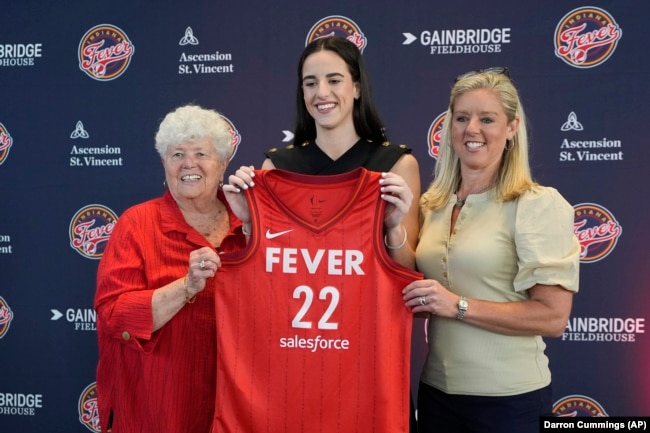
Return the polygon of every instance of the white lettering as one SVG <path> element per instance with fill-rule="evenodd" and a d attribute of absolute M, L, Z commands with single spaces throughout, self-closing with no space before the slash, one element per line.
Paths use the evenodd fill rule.
<path fill-rule="evenodd" d="M 33 394 L 11 393 L 0 393 L 0 406 L 28 407 L 35 408 L 42 408 L 42 394 Z"/>
<path fill-rule="evenodd" d="M 307 249 L 268 247 L 266 249 L 266 263 L 265 272 L 272 273 L 278 268 L 274 265 L 279 265 L 282 273 L 290 274 L 294 274 L 300 271 L 305 271 L 310 274 L 315 274 L 320 269 L 326 269 L 327 275 L 366 275 L 361 266 L 364 260 L 363 252 L 356 250 L 331 250 L 319 249 L 312 253 Z"/>
<path fill-rule="evenodd" d="M 302 349 L 306 349 L 313 353 L 319 350 L 348 350 L 350 346 L 350 341 L 346 339 L 334 339 L 324 338 L 319 335 L 314 338 L 302 338 L 297 335 L 290 337 L 283 337 L 279 339 L 279 344 L 281 348 Z"/>

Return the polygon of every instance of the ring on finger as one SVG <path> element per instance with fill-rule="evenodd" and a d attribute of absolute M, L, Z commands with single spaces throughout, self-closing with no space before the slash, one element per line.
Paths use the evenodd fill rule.
<path fill-rule="evenodd" d="M 199 265 L 202 270 L 205 269 L 206 265 L 204 260 L 200 260 L 202 261 L 199 264 Z"/>
<path fill-rule="evenodd" d="M 419 302 L 421 306 L 423 306 L 427 304 L 426 296 L 420 296 L 419 298 Z"/>

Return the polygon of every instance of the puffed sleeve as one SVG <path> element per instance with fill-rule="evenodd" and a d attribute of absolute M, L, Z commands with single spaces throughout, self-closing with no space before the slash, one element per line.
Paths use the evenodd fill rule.
<path fill-rule="evenodd" d="M 577 292 L 579 288 L 579 243 L 574 233 L 574 209 L 553 187 L 537 187 L 519 197 L 515 223 L 515 240 L 518 259 L 518 273 L 514 281 L 515 291 L 523 291 L 537 284 L 552 285 L 559 285 L 572 292 Z"/>

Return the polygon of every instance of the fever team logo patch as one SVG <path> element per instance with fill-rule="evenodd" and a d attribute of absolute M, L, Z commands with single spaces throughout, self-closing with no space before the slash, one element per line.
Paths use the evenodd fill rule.
<path fill-rule="evenodd" d="M 552 412 L 559 417 L 607 417 L 608 415 L 600 404 L 595 400 L 589 397 L 581 395 L 570 395 L 558 400 L 553 406 Z"/>
<path fill-rule="evenodd" d="M 96 204 L 91 204 L 80 209 L 73 217 L 70 224 L 69 232 L 71 247 L 84 257 L 92 259 L 101 259 L 107 243 L 117 221 L 117 216 L 112 210 L 105 206 Z"/>
<path fill-rule="evenodd" d="M 578 68 L 589 68 L 597 66 L 603 63 L 613 54 L 622 35 L 622 30 L 609 13 L 602 9 L 594 7 L 581 7 L 573 10 L 564 16 L 559 22 L 556 28 L 554 41 L 555 45 L 555 55 L 571 66 Z"/>
<path fill-rule="evenodd" d="M 312 27 L 307 36 L 305 46 L 317 39 L 334 36 L 339 36 L 344 37 L 352 42 L 363 52 L 367 44 L 367 40 L 356 23 L 347 17 L 333 15 L 324 18 L 319 21 Z"/>
<path fill-rule="evenodd" d="M 98 408 L 97 403 L 97 397 L 96 382 L 93 382 L 84 389 L 81 394 L 79 400 L 78 405 L 79 421 L 92 432 L 99 433 L 101 432 Z"/>
<path fill-rule="evenodd" d="M 1 295 L 0 298 L 0 339 L 4 337 L 8 332 L 11 322 L 13 319 L 13 313 L 7 303 Z"/>
<path fill-rule="evenodd" d="M 4 125 L 0 122 L 0 166 L 7 159 L 10 149 L 13 143 L 13 139 Z"/>
<path fill-rule="evenodd" d="M 442 134 L 443 125 L 446 118 L 446 112 L 444 112 L 439 115 L 436 118 L 432 123 L 429 129 L 428 134 L 428 152 L 431 157 L 437 160 L 439 153 L 441 144 Z"/>
<path fill-rule="evenodd" d="M 134 46 L 124 31 L 117 27 L 109 24 L 102 24 L 89 29 L 81 39 L 78 50 L 79 65 L 80 69 L 93 79 L 100 81 L 109 81 L 118 77 L 124 73 L 129 65 L 135 50 Z"/>
<path fill-rule="evenodd" d="M 601 260 L 612 252 L 622 232 L 622 227 L 616 220 L 610 211 L 602 206 L 591 203 L 582 203 L 574 206 L 575 211 L 574 228 L 574 232 L 579 241 L 581 250 L 580 259 L 582 263 L 589 263 Z"/>

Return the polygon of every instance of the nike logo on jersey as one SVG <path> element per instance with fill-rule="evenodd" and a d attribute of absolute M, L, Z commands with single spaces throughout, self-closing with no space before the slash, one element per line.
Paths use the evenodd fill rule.
<path fill-rule="evenodd" d="M 266 239 L 273 239 L 280 236 L 288 233 L 292 231 L 294 230 L 292 229 L 290 229 L 285 231 L 273 233 L 269 230 L 271 229 L 267 229 L 266 235 Z"/>

